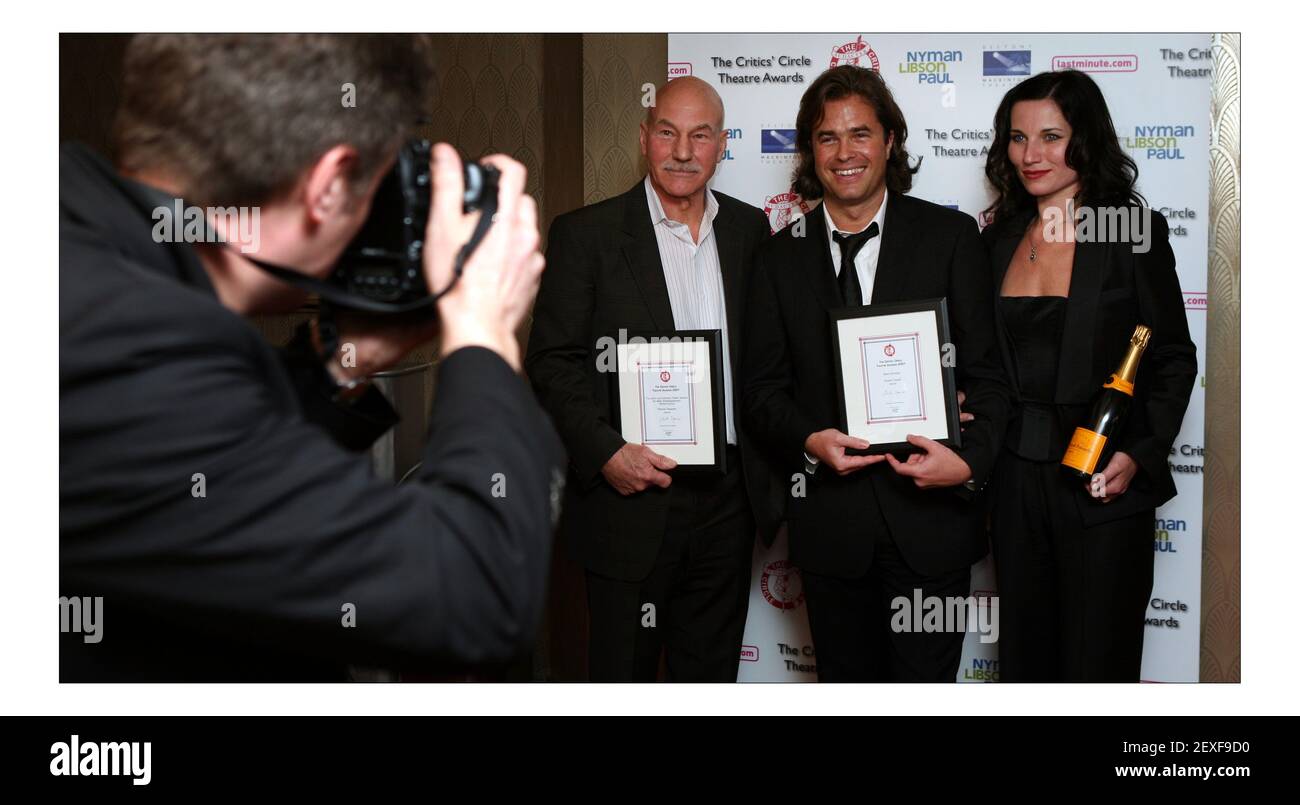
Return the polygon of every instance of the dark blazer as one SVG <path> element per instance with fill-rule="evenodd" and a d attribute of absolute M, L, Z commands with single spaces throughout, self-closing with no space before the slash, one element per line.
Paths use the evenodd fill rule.
<path fill-rule="evenodd" d="M 564 451 L 526 383 L 497 355 L 483 348 L 458 349 L 441 363 L 427 444 L 416 482 L 397 487 L 376 478 L 362 449 L 396 420 L 377 389 L 353 406 L 336 406 L 296 358 L 273 349 L 247 320 L 222 306 L 190 245 L 153 242 L 151 209 L 171 199 L 116 175 L 104 161 L 82 148 L 64 146 L 60 164 L 60 512 L 60 596 L 103 596 L 104 639 L 91 645 L 71 631 L 60 639 L 61 681 L 343 680 L 346 665 L 428 669 L 509 661 L 530 650 L 543 605 Z M 494 495 L 494 473 L 505 473 L 508 495 Z M 354 605 L 355 626 L 344 626 L 344 604 Z"/>
<path fill-rule="evenodd" d="M 626 193 L 555 218 L 549 233 L 546 269 L 542 276 L 525 366 L 540 401 L 552 417 L 569 452 L 571 474 L 562 529 L 579 561 L 596 573 L 629 581 L 643 579 L 651 570 L 664 533 L 671 490 L 652 488 L 625 498 L 604 480 L 600 469 L 625 442 L 612 426 L 611 373 L 598 371 L 598 347 L 618 341 L 620 330 L 673 330 L 674 320 L 643 181 Z M 765 214 L 753 207 L 714 190 L 719 207 L 713 225 L 722 273 L 735 398 L 743 387 L 741 349 L 747 328 L 744 303 L 756 248 L 770 233 Z M 736 410 L 735 420 L 746 487 L 760 531 L 769 540 L 777 528 L 779 499 L 771 472 L 750 439 Z"/>
<path fill-rule="evenodd" d="M 1123 358 L 1136 325 L 1143 324 L 1152 329 L 1151 339 L 1141 361 L 1135 385 L 1135 403 L 1129 408 L 1123 431 L 1116 436 L 1115 447 L 1133 457 L 1141 469 L 1126 493 L 1106 505 L 1088 496 L 1081 483 L 1077 498 L 1085 524 L 1104 522 L 1160 506 L 1177 493 L 1168 465 L 1169 451 L 1177 436 L 1198 372 L 1195 346 L 1190 337 L 1183 298 L 1164 216 L 1151 209 L 1150 251 L 1136 254 L 1130 242 L 1078 242 L 1075 248 L 1054 403 L 1073 421 L 1065 422 L 1067 440 L 1074 427 L 1082 423 L 1096 395 Z M 988 227 L 983 234 L 989 248 L 994 271 L 995 293 L 999 293 L 1010 261 L 1033 216 L 1032 211 Z M 1015 370 L 1000 306 L 995 306 L 1004 365 L 1016 393 Z"/>
<path fill-rule="evenodd" d="M 803 470 L 805 439 L 818 430 L 841 427 L 828 311 L 842 307 L 826 233 L 824 208 L 821 204 L 808 214 L 802 236 L 796 238 L 793 224 L 775 236 L 761 249 L 749 304 L 749 329 L 745 361 L 744 418 L 750 430 L 773 446 L 785 475 Z M 986 254 L 974 220 L 965 214 L 906 195 L 889 194 L 872 303 L 946 297 L 956 355 L 957 387 L 967 393 L 964 409 L 977 418 L 964 429 L 961 456 L 970 465 L 976 486 L 983 489 L 998 454 L 1011 401 L 997 350 L 991 307 L 991 281 Z M 919 573 L 935 574 L 971 565 L 988 552 L 979 495 L 964 488 L 921 490 L 883 462 L 842 478 L 823 466 L 807 481 L 806 495 L 787 498 L 791 556 L 798 566 L 819 574 L 850 578 L 864 575 L 873 560 L 873 540 L 861 527 L 862 496 L 874 494 L 889 529 L 906 561 Z"/>

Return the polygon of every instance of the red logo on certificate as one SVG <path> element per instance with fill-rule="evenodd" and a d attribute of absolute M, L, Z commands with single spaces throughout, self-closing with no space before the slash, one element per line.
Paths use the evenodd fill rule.
<path fill-rule="evenodd" d="M 893 344 L 888 344 L 884 347 L 883 351 L 885 355 L 890 357 L 894 356 L 896 351 Z"/>
<path fill-rule="evenodd" d="M 667 382 L 671 379 L 671 375 L 669 371 L 665 370 L 660 372 L 660 378 L 661 382 Z"/>

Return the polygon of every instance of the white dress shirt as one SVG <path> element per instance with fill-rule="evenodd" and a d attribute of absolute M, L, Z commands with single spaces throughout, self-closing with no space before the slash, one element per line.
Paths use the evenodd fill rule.
<path fill-rule="evenodd" d="M 732 401 L 732 373 L 724 292 L 719 255 L 712 225 L 718 210 L 718 203 L 711 190 L 705 189 L 705 210 L 700 224 L 697 243 L 692 237 L 689 224 L 669 219 L 647 175 L 644 184 L 676 330 L 720 330 L 727 444 L 737 444 Z"/>
<path fill-rule="evenodd" d="M 886 190 L 879 209 L 873 219 L 860 229 L 851 232 L 838 227 L 832 219 L 829 211 L 823 203 L 823 210 L 833 265 L 837 278 L 840 274 L 842 257 L 839 244 L 834 241 L 833 234 L 838 232 L 844 235 L 851 235 L 865 230 L 874 222 L 878 229 L 877 235 L 868 241 L 858 252 L 854 260 L 861 286 L 864 305 L 869 305 L 872 299 L 874 282 L 883 234 L 888 194 Z"/>
<path fill-rule="evenodd" d="M 854 260 L 860 283 L 864 305 L 871 304 L 885 220 L 885 215 L 888 199 L 888 191 L 886 190 L 880 206 L 872 220 L 856 231 L 848 231 L 837 227 L 824 203 L 823 210 L 826 227 L 826 235 L 836 276 L 840 275 L 842 256 L 840 245 L 834 241 L 833 234 L 838 232 L 844 235 L 851 235 L 864 231 L 874 223 L 877 227 L 877 235 L 869 240 L 858 252 Z M 819 463 L 818 459 L 805 452 L 805 470 L 811 474 L 815 472 Z"/>

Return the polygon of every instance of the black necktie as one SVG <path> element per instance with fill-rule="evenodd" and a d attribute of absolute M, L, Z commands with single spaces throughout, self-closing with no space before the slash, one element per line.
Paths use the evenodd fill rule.
<path fill-rule="evenodd" d="M 844 305 L 850 307 L 863 305 L 862 289 L 855 264 L 856 256 L 869 240 L 877 235 L 879 230 L 874 220 L 866 230 L 852 235 L 846 235 L 837 231 L 833 232 L 833 238 L 840 248 L 841 257 L 839 279 L 839 288 Z"/>

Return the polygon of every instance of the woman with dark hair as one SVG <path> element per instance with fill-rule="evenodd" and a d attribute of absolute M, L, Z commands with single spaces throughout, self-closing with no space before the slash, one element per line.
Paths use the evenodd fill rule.
<path fill-rule="evenodd" d="M 1180 427 L 1198 369 L 1165 219 L 1136 192 L 1137 165 L 1121 148 L 1101 90 L 1089 76 L 1076 70 L 1038 74 L 1009 90 L 999 106 L 985 173 L 996 194 L 992 224 L 984 231 L 999 292 L 995 313 L 1003 358 L 1017 401 L 992 484 L 992 537 L 1000 600 L 1000 678 L 1004 681 L 1138 681 L 1147 606 L 1152 587 L 1154 509 L 1177 494 L 1166 459 Z M 1103 449 L 1090 482 L 1068 474 L 1060 465 L 1077 427 L 1089 428 L 1091 404 L 1125 355 L 1139 323 L 1152 331 L 1131 392 L 1133 397 L 1119 431 L 1096 441 Z"/>

